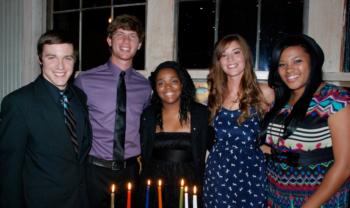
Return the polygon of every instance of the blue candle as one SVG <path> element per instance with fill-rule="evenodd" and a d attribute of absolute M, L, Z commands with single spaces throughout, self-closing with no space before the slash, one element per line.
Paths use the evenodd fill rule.
<path fill-rule="evenodd" d="M 146 195 L 146 201 L 145 208 L 149 208 L 149 196 L 151 181 L 149 180 L 147 180 Z"/>

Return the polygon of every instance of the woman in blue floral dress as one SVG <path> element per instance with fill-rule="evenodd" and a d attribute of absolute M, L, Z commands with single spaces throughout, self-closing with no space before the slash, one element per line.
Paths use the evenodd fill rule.
<path fill-rule="evenodd" d="M 253 69 L 252 56 L 249 48 L 245 40 L 240 35 L 228 35 L 218 42 L 215 49 L 213 57 L 213 65 L 208 76 L 209 92 L 208 104 L 211 114 L 216 136 L 216 141 L 207 159 L 205 174 L 204 191 L 204 205 L 209 208 L 238 207 L 236 208 L 249 207 L 257 208 L 266 206 L 265 184 L 266 184 L 264 157 L 260 149 L 257 140 L 260 129 L 260 121 L 267 104 L 262 92 L 269 92 L 268 89 L 258 85 Z"/>

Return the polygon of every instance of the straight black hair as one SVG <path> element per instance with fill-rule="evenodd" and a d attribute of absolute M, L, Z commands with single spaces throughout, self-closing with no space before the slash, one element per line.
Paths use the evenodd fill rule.
<path fill-rule="evenodd" d="M 293 109 L 284 122 L 284 133 L 283 138 L 288 138 L 296 128 L 297 124 L 304 119 L 311 100 L 314 94 L 322 82 L 322 68 L 324 61 L 324 54 L 321 48 L 314 39 L 304 34 L 300 34 L 296 35 L 288 35 L 278 41 L 275 45 L 272 51 L 271 64 L 268 79 L 269 86 L 275 90 L 275 102 L 273 107 L 266 115 L 262 124 L 262 140 L 266 135 L 267 125 L 276 117 L 278 113 L 287 103 L 291 95 L 291 91 L 282 80 L 278 72 L 278 68 L 281 54 L 286 48 L 294 46 L 300 46 L 309 54 L 311 65 L 309 77 L 303 94 L 293 107 Z"/>

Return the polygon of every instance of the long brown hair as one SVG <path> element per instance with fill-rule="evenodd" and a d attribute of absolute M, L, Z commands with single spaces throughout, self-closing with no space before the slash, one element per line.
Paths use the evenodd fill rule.
<path fill-rule="evenodd" d="M 227 89 L 227 77 L 220 65 L 220 60 L 224 51 L 228 46 L 231 42 L 236 41 L 240 45 L 243 55 L 245 59 L 245 66 L 244 73 L 241 80 L 240 85 L 239 94 L 240 92 L 240 109 L 242 112 L 238 119 L 239 124 L 243 123 L 251 114 L 251 108 L 254 108 L 261 118 L 263 114 L 263 108 L 261 103 L 262 99 L 262 94 L 260 89 L 258 85 L 255 73 L 253 69 L 253 60 L 252 56 L 251 51 L 245 39 L 241 36 L 237 34 L 232 34 L 226 36 L 216 43 L 215 48 L 213 53 L 212 64 L 208 75 L 207 80 L 209 87 L 208 107 L 211 113 L 211 122 L 215 116 L 218 112 L 222 106 L 224 99 L 225 93 Z"/>

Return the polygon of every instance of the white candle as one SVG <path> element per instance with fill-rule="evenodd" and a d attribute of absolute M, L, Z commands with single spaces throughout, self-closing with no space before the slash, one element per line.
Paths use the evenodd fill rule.
<path fill-rule="evenodd" d="M 186 185 L 184 189 L 185 191 L 184 197 L 185 203 L 185 208 L 189 208 L 189 203 L 188 199 L 189 201 L 188 196 L 188 188 Z"/>
<path fill-rule="evenodd" d="M 115 184 L 112 184 L 111 191 L 111 199 L 110 208 L 114 208 L 115 194 Z"/>
<path fill-rule="evenodd" d="M 196 191 L 197 193 L 197 188 L 195 185 L 193 188 L 193 207 L 191 208 L 197 208 L 198 207 L 197 204 L 197 198 Z"/>

